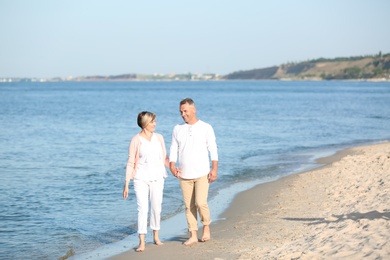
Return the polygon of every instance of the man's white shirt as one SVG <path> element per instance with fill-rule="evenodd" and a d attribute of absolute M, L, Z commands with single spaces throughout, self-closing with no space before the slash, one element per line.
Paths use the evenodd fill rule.
<path fill-rule="evenodd" d="M 210 171 L 210 159 L 213 161 L 218 161 L 218 155 L 215 134 L 211 125 L 200 120 L 198 120 L 195 124 L 191 125 L 184 123 L 175 126 L 172 133 L 172 141 L 170 149 L 170 162 L 179 162 L 179 169 L 181 170 L 183 179 L 193 179 L 201 177 L 208 174 Z"/>

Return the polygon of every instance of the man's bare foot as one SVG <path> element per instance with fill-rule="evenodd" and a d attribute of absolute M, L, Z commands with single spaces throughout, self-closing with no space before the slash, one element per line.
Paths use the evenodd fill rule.
<path fill-rule="evenodd" d="M 210 241 L 210 229 L 209 225 L 205 225 L 204 227 L 203 225 L 203 233 L 201 241 L 204 242 L 208 241 L 209 239 Z"/>
<path fill-rule="evenodd" d="M 188 246 L 194 244 L 198 242 L 198 239 L 196 238 L 190 237 L 192 238 L 190 238 L 186 241 L 183 243 L 183 245 Z"/>

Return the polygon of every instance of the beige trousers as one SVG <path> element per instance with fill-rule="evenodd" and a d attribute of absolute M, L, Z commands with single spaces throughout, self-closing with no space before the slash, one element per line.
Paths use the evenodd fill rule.
<path fill-rule="evenodd" d="M 207 175 L 196 179 L 180 179 L 180 185 L 182 190 L 183 198 L 186 210 L 186 215 L 188 226 L 188 231 L 197 231 L 198 229 L 197 213 L 199 212 L 200 220 L 203 225 L 208 225 L 211 223 L 210 214 L 207 201 L 208 196 L 209 184 L 208 180 Z"/>

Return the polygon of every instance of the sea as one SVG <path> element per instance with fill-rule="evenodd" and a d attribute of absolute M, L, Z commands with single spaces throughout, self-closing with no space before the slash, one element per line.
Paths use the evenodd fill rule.
<path fill-rule="evenodd" d="M 209 200 L 213 221 L 225 221 L 218 216 L 229 206 L 237 193 L 257 185 L 321 166 L 315 162 L 318 158 L 334 154 L 339 150 L 353 146 L 390 141 L 390 82 L 341 81 L 153 81 L 146 82 L 0 82 L 0 259 L 103 259 L 133 248 L 137 245 L 137 209 L 132 182 L 129 198 L 124 201 L 122 194 L 130 139 L 141 130 L 136 123 L 138 113 L 145 110 L 157 113 L 157 132 L 163 134 L 168 151 L 171 143 L 171 133 L 174 126 L 182 122 L 179 110 L 179 101 L 189 96 L 196 102 L 197 117 L 213 126 L 217 140 L 219 155 L 219 179 L 211 184 Z M 162 240 L 187 232 L 182 198 L 178 180 L 171 175 L 165 181 L 161 230 Z M 147 241 L 152 242 L 150 231 L 147 236 Z"/>

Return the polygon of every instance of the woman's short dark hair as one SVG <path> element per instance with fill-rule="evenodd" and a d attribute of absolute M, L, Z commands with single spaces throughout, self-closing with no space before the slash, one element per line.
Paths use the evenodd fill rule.
<path fill-rule="evenodd" d="M 148 124 L 154 120 L 155 120 L 156 116 L 153 112 L 145 111 L 143 111 L 139 113 L 137 119 L 137 123 L 140 128 L 144 129 Z"/>

